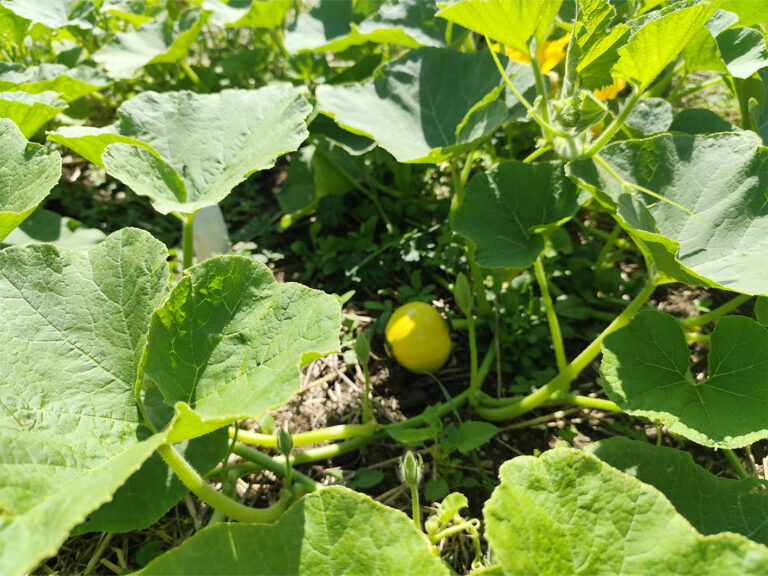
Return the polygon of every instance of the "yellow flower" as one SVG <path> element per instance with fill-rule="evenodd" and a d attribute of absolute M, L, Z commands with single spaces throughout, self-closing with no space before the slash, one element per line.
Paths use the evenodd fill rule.
<path fill-rule="evenodd" d="M 565 59 L 570 38 L 570 35 L 565 35 L 558 39 L 550 41 L 545 41 L 537 48 L 537 60 L 543 74 L 550 71 Z M 514 48 L 506 47 L 506 54 L 511 60 L 522 63 L 529 64 L 531 59 L 528 54 Z M 495 44 L 491 46 L 496 52 L 500 52 L 499 44 Z"/>
<path fill-rule="evenodd" d="M 608 100 L 615 99 L 624 88 L 626 85 L 626 81 L 618 78 L 614 80 L 613 84 L 594 91 L 595 97 L 601 100 Z"/>

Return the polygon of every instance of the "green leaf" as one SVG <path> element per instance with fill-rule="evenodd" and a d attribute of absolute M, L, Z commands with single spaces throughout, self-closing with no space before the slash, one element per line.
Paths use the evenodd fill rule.
<path fill-rule="evenodd" d="M 711 3 L 704 0 L 683 0 L 659 11 L 650 13 L 628 23 L 633 32 L 626 45 L 618 49 L 619 58 L 612 70 L 614 77 L 622 78 L 638 86 L 639 91 L 644 91 L 669 63 L 677 57 L 686 45 L 704 25 L 718 7 L 719 1 Z"/>
<path fill-rule="evenodd" d="M 277 156 L 296 149 L 308 135 L 304 121 L 312 108 L 302 96 L 302 90 L 285 84 L 253 90 L 226 90 L 216 94 L 202 95 L 184 91 L 163 93 L 145 92 L 127 101 L 118 110 L 119 122 L 103 129 L 83 128 L 62 129 L 49 135 L 49 139 L 66 145 L 96 164 L 103 164 L 108 173 L 123 181 L 138 194 L 148 196 L 156 210 L 162 213 L 193 213 L 206 206 L 215 205 L 229 194 L 232 188 L 256 171 L 272 167 Z"/>
<path fill-rule="evenodd" d="M 721 117 L 711 110 L 703 108 L 685 108 L 677 114 L 668 129 L 671 132 L 679 132 L 690 135 L 703 134 L 708 134 L 722 132 L 731 132 L 736 129 L 731 123 Z"/>
<path fill-rule="evenodd" d="M 678 513 L 662 493 L 578 450 L 557 447 L 536 458 L 527 456 L 516 458 L 503 464 L 500 470 L 501 483 L 485 506 L 486 536 L 505 574 L 763 574 L 768 560 L 768 549 L 740 535 L 727 533 L 703 537 Z"/>
<path fill-rule="evenodd" d="M 284 22 L 286 15 L 291 6 L 291 0 L 203 0 L 202 9 L 212 11 L 211 22 L 218 26 L 237 27 L 280 28 Z"/>
<path fill-rule="evenodd" d="M 667 497 L 678 512 L 702 534 L 717 534 L 723 532 L 735 532 L 761 544 L 768 545 L 768 523 L 764 522 L 768 514 L 768 499 L 759 489 L 760 483 L 758 479 L 744 481 L 724 478 L 714 475 L 695 463 L 689 452 L 630 440 L 622 437 L 615 437 L 586 446 L 584 450 L 613 467 L 659 490 Z"/>
<path fill-rule="evenodd" d="M 618 49 L 626 43 L 630 35 L 630 30 L 623 22 L 612 26 L 616 13 L 615 8 L 606 0 L 580 0 L 578 4 L 577 19 L 574 24 L 574 29 L 578 50 L 578 56 L 576 68 L 584 88 L 590 90 L 600 88 L 613 83 L 611 68 L 619 58 Z"/>
<path fill-rule="evenodd" d="M 331 195 L 342 195 L 355 188 L 355 183 L 364 179 L 363 162 L 347 154 L 343 148 L 321 141 L 315 146 L 304 146 L 293 159 L 286 172 L 286 178 L 280 189 L 274 192 L 283 212 L 292 214 L 314 210 L 319 200 L 323 197 Z"/>
<path fill-rule="evenodd" d="M 5 359 L 0 366 L 0 478 L 0 574 L 27 574 L 40 560 L 54 553 L 73 528 L 102 503 L 106 502 L 164 439 L 142 427 L 132 389 L 144 347 L 151 314 L 166 296 L 169 277 L 166 248 L 147 233 L 129 228 L 110 236 L 90 252 L 78 252 L 47 245 L 6 248 L 0 252 L 0 335 Z"/>
<path fill-rule="evenodd" d="M 164 63 L 174 63 L 186 57 L 190 48 L 196 40 L 210 13 L 194 8 L 183 11 L 177 20 L 170 20 L 167 14 L 146 23 L 134 31 L 117 33 L 107 44 L 93 54 L 93 60 L 103 65 L 109 75 L 116 79 L 125 79 L 133 77 L 141 68 L 149 64 Z"/>
<path fill-rule="evenodd" d="M 761 296 L 756 299 L 754 307 L 754 311 L 756 319 L 759 323 L 765 327 L 768 327 L 768 297 L 765 296 Z"/>
<path fill-rule="evenodd" d="M 350 47 L 372 42 L 383 44 L 395 44 L 413 48 L 421 46 L 445 46 L 446 22 L 435 18 L 436 9 L 432 3 L 419 0 L 391 0 L 382 4 L 374 13 L 359 23 L 355 21 L 354 3 L 349 0 L 321 0 L 309 12 L 302 14 L 288 28 L 285 35 L 285 47 L 291 53 L 302 51 L 326 51 L 340 52 Z"/>
<path fill-rule="evenodd" d="M 30 21 L 19 16 L 10 10 L 0 4 L 0 37 L 6 40 L 13 45 L 18 46 L 22 43 L 30 25 Z"/>
<path fill-rule="evenodd" d="M 499 432 L 499 428 L 494 425 L 487 422 L 477 421 L 469 421 L 460 423 L 455 439 L 457 449 L 462 453 L 466 454 L 475 449 L 481 446 L 493 438 Z"/>
<path fill-rule="evenodd" d="M 440 9 L 439 16 L 527 54 L 531 41 L 535 38 L 538 45 L 544 40 L 554 21 L 563 0 L 538 0 L 534 2 L 527 0 L 460 0 L 454 3 L 438 2 Z"/>
<path fill-rule="evenodd" d="M 34 94 L 47 91 L 56 92 L 65 102 L 72 102 L 84 96 L 107 86 L 110 82 L 104 75 L 95 69 L 87 66 L 81 66 L 70 68 L 60 64 L 41 64 L 37 66 L 25 67 L 23 65 L 0 62 L 0 91 L 22 91 Z"/>
<path fill-rule="evenodd" d="M 16 92 L 0 92 L 0 117 L 11 119 L 20 129 L 25 138 L 30 138 L 35 135 L 40 128 L 57 115 L 61 111 L 67 108 L 67 103 L 60 99 L 60 95 L 54 92 L 46 91 L 34 94 L 20 91 Z"/>
<path fill-rule="evenodd" d="M 49 28 L 56 29 L 71 25 L 75 25 L 82 28 L 93 28 L 90 24 L 76 17 L 72 20 L 73 12 L 81 0 L 0 0 L 2 5 L 19 16 L 28 20 L 45 25 Z"/>
<path fill-rule="evenodd" d="M 358 156 L 375 148 L 376 144 L 373 140 L 361 135 L 355 134 L 343 129 L 327 116 L 320 114 L 314 118 L 309 126 L 310 135 L 313 137 L 321 137 L 341 147 L 349 154 L 354 156 Z"/>
<path fill-rule="evenodd" d="M 152 317 L 144 371 L 155 383 L 169 405 L 184 403 L 184 407 L 176 406 L 182 413 L 171 442 L 196 436 L 240 418 L 258 418 L 266 411 L 282 405 L 300 389 L 300 367 L 339 348 L 340 307 L 335 297 L 292 283 L 278 284 L 266 266 L 254 260 L 237 256 L 213 257 L 190 269 Z"/>
<path fill-rule="evenodd" d="M 281 574 L 331 576 L 347 574 L 364 574 L 374 576 L 413 574 L 449 576 L 450 572 L 435 553 L 426 538 L 406 515 L 376 502 L 366 496 L 342 487 L 330 487 L 304 497 L 286 512 L 275 525 L 241 524 L 220 523 L 200 531 L 177 548 L 154 560 L 138 574 L 143 576 L 185 574 Z"/>
<path fill-rule="evenodd" d="M 696 136 L 662 134 L 645 140 L 616 143 L 605 148 L 598 154 L 621 180 L 650 190 L 663 199 L 626 188 L 602 167 L 588 160 L 570 163 L 567 169 L 604 202 L 618 206 L 618 214 L 633 237 L 654 261 L 660 280 L 719 287 L 750 294 L 764 294 L 768 288 L 768 270 L 764 264 L 768 241 L 768 207 L 765 193 L 768 176 L 768 150 L 759 146 L 760 140 L 752 131 Z"/>
<path fill-rule="evenodd" d="M 768 49 L 766 49 L 766 40 L 761 31 L 751 28 L 731 28 L 720 33 L 716 39 L 721 58 L 730 74 L 738 78 L 747 78 L 764 67 L 768 66 Z"/>
<path fill-rule="evenodd" d="M 446 49 L 422 48 L 410 52 L 398 60 L 386 64 L 377 70 L 373 79 L 364 83 L 345 86 L 320 86 L 317 90 L 318 109 L 334 118 L 338 124 L 352 132 L 369 136 L 401 162 L 433 163 L 452 158 L 471 148 L 478 140 L 492 134 L 509 116 L 510 101 L 506 105 L 496 97 L 502 81 L 491 56 L 486 53 L 466 54 Z M 513 79 L 519 90 L 532 100 L 535 89 L 529 66 L 511 65 L 509 72 L 528 71 Z"/>
<path fill-rule="evenodd" d="M 750 26 L 764 24 L 768 21 L 768 4 L 752 0 L 726 0 L 722 7 L 723 10 L 737 14 L 738 18 L 739 24 L 743 26 Z"/>
<path fill-rule="evenodd" d="M 626 125 L 630 128 L 638 131 L 643 135 L 650 135 L 667 131 L 672 123 L 674 115 L 674 111 L 671 104 L 662 98 L 645 98 L 640 100 L 630 114 L 626 121 Z"/>
<path fill-rule="evenodd" d="M 138 27 L 157 16 L 164 8 L 164 2 L 161 0 L 103 0 L 100 11 L 114 15 L 123 20 L 127 21 L 135 27 Z"/>
<path fill-rule="evenodd" d="M 44 209 L 38 208 L 22 223 L 3 240 L 0 245 L 15 245 L 22 246 L 32 244 L 50 243 L 62 247 L 80 250 L 90 249 L 105 239 L 106 235 L 100 230 L 86 227 L 74 220 Z"/>
<path fill-rule="evenodd" d="M 61 159 L 58 153 L 38 144 L 28 142 L 13 121 L 0 117 L 0 193 L 0 242 L 30 215 L 58 181 L 61 174 Z"/>
<path fill-rule="evenodd" d="M 565 176 L 562 163 L 556 162 L 544 162 L 529 164 L 516 161 L 508 161 L 500 163 L 486 172 L 474 176 L 467 185 L 464 199 L 454 214 L 452 223 L 454 230 L 471 240 L 477 247 L 477 262 L 482 266 L 493 268 L 526 268 L 532 264 L 544 249 L 547 227 L 554 226 L 574 215 L 578 208 L 578 195 L 574 183 Z"/>
<path fill-rule="evenodd" d="M 601 367 L 604 388 L 610 399 L 628 413 L 660 421 L 672 431 L 703 445 L 724 448 L 738 448 L 768 437 L 768 338 L 768 331 L 750 318 L 729 315 L 719 319 L 711 336 L 708 375 L 704 381 L 696 381 L 689 368 L 690 354 L 682 329 L 673 317 L 654 311 L 645 311 L 638 314 L 629 325 L 608 336 L 603 343 L 603 359 Z"/>

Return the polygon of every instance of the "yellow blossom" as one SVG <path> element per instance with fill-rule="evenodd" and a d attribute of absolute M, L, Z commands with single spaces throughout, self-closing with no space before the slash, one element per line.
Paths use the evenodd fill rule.
<path fill-rule="evenodd" d="M 615 99 L 624 88 L 626 85 L 626 81 L 618 78 L 614 80 L 613 85 L 609 85 L 594 91 L 595 97 L 601 100 L 608 100 Z"/>
<path fill-rule="evenodd" d="M 544 41 L 538 48 L 536 52 L 538 62 L 543 74 L 550 71 L 565 59 L 570 36 L 567 34 L 558 39 L 550 41 Z M 511 60 L 522 63 L 529 64 L 530 60 L 529 54 L 511 47 L 506 47 L 505 53 Z M 493 44 L 492 49 L 497 52 L 501 51 L 499 44 Z"/>

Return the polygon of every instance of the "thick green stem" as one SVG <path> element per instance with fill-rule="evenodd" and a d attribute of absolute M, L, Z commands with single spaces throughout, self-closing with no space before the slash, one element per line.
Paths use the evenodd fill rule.
<path fill-rule="evenodd" d="M 477 414 L 489 421 L 500 421 L 514 418 L 538 407 L 551 398 L 555 392 L 567 392 L 571 381 L 593 361 L 600 354 L 602 341 L 611 333 L 626 325 L 632 319 L 651 296 L 655 288 L 655 282 L 650 281 L 619 316 L 580 354 L 547 384 L 525 397 L 513 400 L 508 406 L 496 406 L 492 407 L 481 404 L 475 408 Z"/>
<path fill-rule="evenodd" d="M 182 265 L 185 270 L 192 266 L 194 262 L 194 214 L 185 214 L 183 217 L 183 226 L 182 230 L 183 242 L 183 256 Z"/>
<path fill-rule="evenodd" d="M 730 449 L 724 449 L 723 452 L 740 480 L 747 480 L 753 478 L 747 471 L 734 451 Z"/>
<path fill-rule="evenodd" d="M 432 544 L 438 544 L 441 540 L 454 534 L 460 533 L 466 530 L 466 531 L 477 530 L 478 526 L 477 525 L 478 521 L 475 519 L 467 521 L 446 528 L 434 534 L 429 536 L 429 538 Z"/>
<path fill-rule="evenodd" d="M 186 59 L 181 59 L 181 66 L 184 71 L 190 80 L 197 86 L 201 86 L 201 81 L 199 77 L 189 65 L 186 61 Z"/>
<path fill-rule="evenodd" d="M 531 47 L 529 51 L 531 62 L 531 67 L 534 73 L 535 83 L 538 95 L 541 99 L 541 116 L 544 123 L 542 126 L 542 134 L 548 144 L 551 140 L 551 132 L 545 126 L 550 126 L 548 96 L 545 84 L 538 61 L 535 48 Z"/>
<path fill-rule="evenodd" d="M 594 269 L 597 270 L 602 267 L 608 255 L 615 244 L 621 231 L 621 226 L 617 223 L 606 240 L 606 242 L 601 251 L 594 265 Z"/>
<path fill-rule="evenodd" d="M 476 336 L 473 318 L 470 314 L 467 318 L 468 326 L 468 338 L 470 350 L 470 366 L 469 401 L 471 405 L 476 406 L 478 399 L 478 392 L 480 387 L 480 383 L 478 379 L 478 360 Z"/>
<path fill-rule="evenodd" d="M 751 295 L 741 294 L 715 309 L 700 316 L 682 319 L 680 323 L 684 329 L 688 329 L 704 325 L 713 322 L 722 316 L 735 309 L 751 299 Z"/>
<path fill-rule="evenodd" d="M 535 274 L 541 291 L 542 297 L 545 307 L 553 343 L 558 371 L 562 372 L 567 367 L 567 360 L 565 354 L 563 341 L 558 319 L 554 308 L 554 304 L 551 297 L 546 276 L 541 259 L 539 256 L 534 263 Z"/>
<path fill-rule="evenodd" d="M 605 146 L 611 139 L 622 126 L 640 99 L 641 94 L 637 87 L 633 86 L 633 93 L 626 105 L 611 123 L 603 132 L 598 139 L 594 141 L 584 153 L 583 157 L 590 158 Z"/>
<path fill-rule="evenodd" d="M 543 155 L 552 150 L 552 144 L 548 144 L 535 150 L 526 157 L 522 162 L 525 163 L 532 163 L 536 159 Z"/>
<path fill-rule="evenodd" d="M 342 440 L 371 435 L 379 426 L 374 422 L 366 424 L 352 424 L 332 426 L 292 435 L 293 443 L 295 447 L 310 445 L 329 441 Z M 263 434 L 240 429 L 237 433 L 237 439 L 246 444 L 254 445 L 265 448 L 277 448 L 277 436 Z M 235 429 L 230 427 L 229 432 L 230 439 L 234 436 Z"/>
<path fill-rule="evenodd" d="M 575 395 L 562 392 L 556 392 L 551 396 L 551 401 L 556 402 L 564 402 L 588 408 L 592 408 L 607 411 L 622 412 L 621 408 L 616 404 L 609 400 L 579 395 Z"/>
<path fill-rule="evenodd" d="M 278 461 L 283 459 L 273 458 L 254 449 L 239 443 L 234 446 L 233 453 L 255 464 L 280 476 L 285 477 L 287 470 L 284 461 Z M 323 485 L 313 480 L 307 476 L 296 471 L 293 471 L 293 479 L 296 483 L 300 484 L 309 492 L 323 488 Z"/>
<path fill-rule="evenodd" d="M 243 522 L 254 523 L 270 523 L 276 521 L 287 508 L 293 499 L 292 493 L 285 490 L 281 491 L 279 500 L 269 508 L 258 509 L 245 506 L 233 500 L 213 489 L 171 445 L 166 444 L 159 447 L 158 452 L 164 460 L 190 491 L 227 517 Z"/>

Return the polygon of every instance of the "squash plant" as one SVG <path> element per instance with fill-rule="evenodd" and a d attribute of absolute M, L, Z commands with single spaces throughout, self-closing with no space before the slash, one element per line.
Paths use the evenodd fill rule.
<path fill-rule="evenodd" d="M 764 5 L 728 0 L 628 1 L 621 17 L 607 0 L 457 0 L 426 11 L 422 3 L 392 0 L 381 6 L 324 0 L 285 29 L 286 2 L 198 1 L 183 10 L 116 2 L 0 0 L 3 51 L 33 59 L 42 30 L 55 30 L 93 56 L 87 63 L 6 65 L 0 68 L 0 159 L 0 241 L 29 216 L 55 184 L 62 170 L 58 153 L 26 139 L 74 99 L 144 73 L 146 67 L 177 64 L 194 85 L 203 85 L 185 59 L 205 24 L 249 28 L 263 22 L 285 54 L 347 49 L 370 41 L 410 47 L 362 81 L 320 85 L 314 95 L 325 135 L 387 150 L 399 163 L 441 164 L 452 180 L 451 226 L 464 238 L 472 286 L 459 274 L 454 295 L 467 320 L 471 375 L 465 391 L 401 423 L 382 425 L 374 420 L 291 435 L 248 432 L 234 425 L 287 403 L 300 388 L 299 368 L 339 348 L 340 300 L 296 283 L 278 284 L 266 266 L 245 256 L 219 256 L 193 265 L 194 214 L 223 200 L 237 184 L 303 144 L 312 108 L 307 90 L 283 83 L 211 93 L 144 90 L 120 103 L 117 122 L 106 126 L 63 126 L 48 134 L 49 141 L 68 147 L 148 199 L 157 212 L 177 216 L 183 227 L 183 277 L 171 281 L 168 248 L 141 229 L 123 228 L 87 251 L 45 244 L 0 249 L 0 512 L 0 574 L 28 574 L 70 535 L 91 531 L 130 531 L 151 525 L 190 491 L 216 510 L 215 522 L 146 566 L 142 573 L 367 574 L 449 574 L 435 546 L 448 535 L 466 530 L 479 545 L 479 521 L 463 519 L 453 494 L 421 528 L 416 497 L 414 519 L 347 488 L 319 484 L 293 468 L 389 438 L 411 445 L 432 437 L 442 418 L 466 406 L 484 431 L 548 403 L 566 403 L 650 418 L 691 442 L 725 451 L 741 479 L 718 479 L 681 451 L 615 438 L 578 450 L 565 446 L 502 463 L 497 487 L 484 507 L 483 533 L 491 551 L 472 566 L 479 573 L 764 573 L 768 555 L 765 484 L 744 470 L 734 450 L 768 438 L 768 271 L 764 264 L 768 240 L 768 60 Z M 543 255 L 548 239 L 587 204 L 616 221 L 606 252 L 623 230 L 645 261 L 647 282 L 600 334 L 572 359 L 567 355 Z M 475 326 L 490 309 L 484 282 L 489 269 L 533 269 L 546 311 L 558 374 L 526 396 L 492 397 L 482 389 L 496 350 L 478 351 Z M 681 70 L 718 72 L 740 101 L 741 128 L 706 113 L 678 113 L 659 97 Z M 675 282 L 729 290 L 734 299 L 704 315 L 681 321 L 645 306 L 658 286 Z M 490 156 L 485 169 L 473 175 L 473 163 L 500 129 L 534 121 L 541 134 L 534 151 L 524 159 Z M 286 479 L 278 500 L 265 509 L 246 507 L 232 498 L 232 481 L 264 468 Z M 691 373 L 688 344 L 697 328 L 710 323 L 708 376 L 699 382 Z M 601 377 L 608 400 L 572 394 L 570 383 L 602 354 Z M 755 319 L 729 313 L 756 296 Z M 544 75 L 559 52 L 564 60 L 560 79 Z M 221 465 L 233 452 L 245 461 L 238 467 Z M 337 443 L 301 452 L 293 448 L 327 441 Z M 418 470 L 408 483 L 418 496 Z"/>

